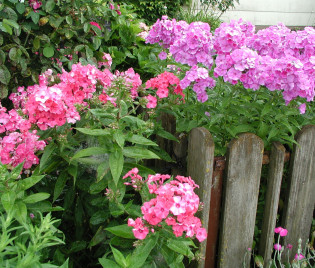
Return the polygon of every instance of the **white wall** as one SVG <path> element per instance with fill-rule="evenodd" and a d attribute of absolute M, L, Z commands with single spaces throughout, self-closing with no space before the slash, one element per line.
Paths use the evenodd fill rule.
<path fill-rule="evenodd" d="M 221 16 L 221 20 L 228 22 L 231 20 L 236 20 L 242 17 L 245 21 L 249 21 L 256 25 L 274 25 L 279 22 L 283 22 L 287 26 L 315 26 L 315 0 L 239 0 L 240 4 L 236 4 L 234 9 L 228 11 Z M 201 6 L 196 2 L 199 0 L 194 0 L 197 8 Z"/>

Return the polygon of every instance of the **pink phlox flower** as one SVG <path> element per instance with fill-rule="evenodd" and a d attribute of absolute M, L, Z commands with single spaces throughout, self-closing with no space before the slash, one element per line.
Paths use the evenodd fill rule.
<path fill-rule="evenodd" d="M 148 103 L 146 105 L 147 108 L 155 108 L 157 105 L 157 98 L 151 95 L 145 96 L 146 100 L 147 98 Z"/>
<path fill-rule="evenodd" d="M 207 232 L 205 228 L 199 228 L 196 232 L 196 237 L 199 241 L 200 242 L 204 241 L 207 237 Z"/>
<path fill-rule="evenodd" d="M 147 213 L 144 214 L 143 217 L 148 223 L 152 225 L 156 225 L 160 223 L 162 221 L 162 217 L 159 217 L 158 214 L 161 215 L 164 215 L 159 208 L 157 210 L 156 207 L 152 207 L 148 209 Z M 156 213 L 157 211 L 158 213 L 157 215 Z"/>
<path fill-rule="evenodd" d="M 306 111 L 306 104 L 304 103 L 300 105 L 299 108 L 301 114 L 304 114 Z"/>
<path fill-rule="evenodd" d="M 172 208 L 171 206 L 170 210 L 173 214 L 177 216 L 178 215 L 186 212 L 186 203 L 184 202 L 183 201 L 181 197 L 179 196 L 174 196 L 173 199 L 174 202 Z"/>
<path fill-rule="evenodd" d="M 163 51 L 159 53 L 159 56 L 158 54 L 159 59 L 164 60 L 167 58 L 167 53 L 164 51 Z"/>
<path fill-rule="evenodd" d="M 142 240 L 145 239 L 145 238 L 149 232 L 149 229 L 145 226 L 144 225 L 141 218 L 137 218 L 134 222 L 132 219 L 128 219 L 128 226 L 130 226 L 134 227 L 133 230 L 134 236 L 138 239 Z"/>

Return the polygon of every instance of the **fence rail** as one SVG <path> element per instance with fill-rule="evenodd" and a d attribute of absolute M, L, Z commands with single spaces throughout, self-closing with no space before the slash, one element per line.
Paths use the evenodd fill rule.
<path fill-rule="evenodd" d="M 264 148 L 262 140 L 254 134 L 248 133 L 241 134 L 229 144 L 227 157 L 214 157 L 214 144 L 211 134 L 204 128 L 196 128 L 189 133 L 187 155 L 187 175 L 191 176 L 199 185 L 198 194 L 205 207 L 201 215 L 204 226 L 208 227 L 208 239 L 201 244 L 200 251 L 207 257 L 199 264 L 199 268 L 226 267 L 243 267 L 244 257 L 248 249 L 252 247 L 254 232 L 262 166 L 264 164 L 269 164 L 263 221 L 258 255 L 263 256 L 265 261 L 264 268 L 271 258 L 279 200 L 284 167 L 285 162 L 290 161 L 290 169 L 287 189 L 285 194 L 284 211 L 281 224 L 277 223 L 289 231 L 283 242 L 284 245 L 293 244 L 292 253 L 296 253 L 298 239 L 301 238 L 305 245 L 310 233 L 315 203 L 315 125 L 307 125 L 296 136 L 297 145 L 295 145 L 291 154 L 285 151 L 284 146 L 277 142 L 273 143 L 270 154 L 264 154 Z M 181 152 L 181 159 L 185 158 L 180 148 L 181 144 L 187 149 L 187 140 L 182 140 L 180 144 L 176 144 L 173 156 L 177 159 L 176 152 Z M 245 259 L 249 267 L 249 253 Z M 294 255 L 284 257 L 292 259 Z"/>

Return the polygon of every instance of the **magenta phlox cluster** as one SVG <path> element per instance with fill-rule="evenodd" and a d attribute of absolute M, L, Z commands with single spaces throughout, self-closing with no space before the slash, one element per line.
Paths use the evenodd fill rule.
<path fill-rule="evenodd" d="M 246 45 L 251 48 L 256 50 L 260 56 L 270 55 L 273 58 L 277 58 L 285 56 L 287 51 L 292 57 L 294 52 L 290 47 L 286 52 L 286 38 L 291 32 L 291 30 L 281 23 L 277 25 L 271 26 L 265 29 L 260 30 L 255 34 L 248 39 Z"/>
<path fill-rule="evenodd" d="M 8 112 L 6 108 L 1 106 L 1 102 L 0 104 L 0 133 L 8 133 L 13 132 L 17 130 L 20 130 L 21 132 L 25 132 L 29 130 L 31 126 L 30 122 L 19 115 L 17 111 L 13 109 Z"/>
<path fill-rule="evenodd" d="M 133 227 L 133 232 L 136 238 L 143 239 L 151 232 L 155 232 L 156 227 L 161 227 L 163 223 L 171 227 L 174 234 L 177 237 L 181 236 L 185 233 L 187 237 L 196 237 L 200 242 L 206 239 L 207 233 L 205 229 L 202 226 L 200 219 L 194 216 L 200 205 L 199 197 L 194 193 L 194 189 L 199 186 L 189 177 L 177 176 L 172 181 L 170 175 L 154 174 L 156 175 L 149 175 L 146 182 L 150 193 L 154 195 L 155 197 L 144 203 L 141 209 L 143 216 L 142 218 L 137 218 L 136 220 L 128 219 L 128 225 Z M 124 178 L 131 177 L 131 185 L 140 181 L 144 182 L 138 174 L 138 170 L 134 169 L 124 176 Z"/>
<path fill-rule="evenodd" d="M 176 36 L 174 43 L 170 46 L 169 50 L 172 55 L 177 62 L 191 66 L 193 66 L 200 63 L 210 69 L 213 63 L 213 59 L 212 57 L 214 53 L 213 46 L 213 40 L 214 38 L 211 33 L 209 24 L 201 22 L 193 22 L 184 30 L 180 36 Z"/>
<path fill-rule="evenodd" d="M 246 45 L 246 40 L 254 35 L 255 27 L 249 22 L 245 22 L 241 19 L 237 21 L 232 20 L 230 23 L 222 23 L 219 28 L 215 30 L 214 38 L 214 42 L 213 46 L 217 54 L 228 54 L 234 50 L 242 47 Z"/>
<path fill-rule="evenodd" d="M 215 80 L 211 77 L 209 77 L 209 71 L 205 68 L 196 66 L 195 64 L 190 70 L 186 72 L 185 77 L 181 80 L 180 84 L 183 89 L 187 88 L 189 86 L 193 83 L 193 89 L 197 96 L 198 101 L 203 102 L 205 102 L 208 98 L 208 96 L 206 90 L 208 88 L 213 88 L 215 85 Z"/>
<path fill-rule="evenodd" d="M 110 86 L 112 81 L 113 77 L 112 73 L 107 69 L 102 71 L 92 65 L 83 65 L 80 63 L 72 65 L 72 70 L 69 72 L 63 71 L 59 76 L 62 84 L 63 90 L 63 94 L 67 95 L 70 98 L 74 98 L 73 102 L 79 104 L 83 103 L 84 99 L 88 99 L 92 98 L 93 94 L 96 90 L 96 87 L 98 84 L 106 88 Z"/>
<path fill-rule="evenodd" d="M 39 160 L 35 153 L 40 150 L 43 150 L 46 145 L 45 141 L 40 141 L 38 135 L 36 135 L 36 131 L 30 132 L 26 131 L 21 133 L 17 132 L 12 132 L 0 139 L 0 158 L 2 163 L 10 165 L 14 167 L 24 161 L 24 166 L 23 164 L 24 169 L 29 169 L 33 165 L 39 163 Z"/>
<path fill-rule="evenodd" d="M 157 43 L 164 48 L 169 48 L 174 42 L 177 38 L 181 36 L 183 31 L 188 27 L 188 25 L 185 21 L 181 21 L 177 22 L 175 19 L 169 20 L 167 16 L 162 16 L 162 20 L 158 19 L 156 23 L 152 26 L 146 38 L 146 43 L 148 43 L 152 44 Z"/>

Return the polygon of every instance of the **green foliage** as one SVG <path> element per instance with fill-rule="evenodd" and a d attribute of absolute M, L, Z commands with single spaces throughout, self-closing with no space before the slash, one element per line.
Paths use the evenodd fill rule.
<path fill-rule="evenodd" d="M 151 24 L 155 23 L 157 19 L 160 19 L 163 15 L 167 15 L 170 18 L 174 18 L 178 12 L 178 11 L 183 4 L 187 2 L 188 1 L 182 0 L 161 0 L 157 1 L 151 0 L 152 1 L 146 0 L 126 0 L 122 2 L 133 4 L 132 5 L 134 6 L 135 10 L 140 17 L 144 19 L 147 23 Z"/>
<path fill-rule="evenodd" d="M 210 7 L 213 9 L 217 9 L 221 11 L 222 12 L 224 12 L 231 8 L 234 8 L 235 6 L 235 2 L 238 3 L 239 3 L 239 0 L 200 0 L 201 4 L 205 6 Z"/>
<path fill-rule="evenodd" d="M 118 15 L 116 11 L 109 9 L 107 1 L 87 0 L 70 0 L 62 1 L 44 0 L 41 7 L 35 13 L 26 1 L 18 1 L 0 0 L 0 98 L 5 98 L 20 85 L 27 86 L 37 82 L 38 75 L 49 68 L 60 72 L 62 68 L 69 70 L 74 63 L 91 64 L 96 65 L 102 58 L 104 52 L 110 53 L 113 59 L 113 69 L 117 68 L 126 69 L 132 66 L 136 71 L 141 72 L 143 56 L 140 60 L 139 55 L 143 55 L 144 41 L 135 35 L 141 32 L 135 14 L 131 13 L 130 6 L 121 6 L 120 10 L 122 14 Z M 94 21 L 100 25 L 101 30 L 89 23 Z M 149 46 L 144 49 L 149 52 Z"/>
<path fill-rule="evenodd" d="M 23 162 L 10 172 L 4 165 L 0 164 L 0 190 L 1 194 L 0 215 L 0 226 L 1 230 L 0 237 L 0 267 L 41 267 L 42 264 L 47 263 L 47 258 L 48 248 L 56 245 L 63 244 L 61 232 L 55 226 L 59 221 L 52 218 L 50 212 L 44 217 L 40 211 L 30 213 L 32 209 L 29 204 L 41 204 L 43 200 L 48 198 L 50 194 L 40 193 L 33 194 L 28 191 L 41 180 L 44 176 L 33 176 L 22 179 L 20 174 L 22 169 Z M 51 264 L 49 267 L 59 267 Z M 63 267 L 68 267 L 66 263 Z"/>

